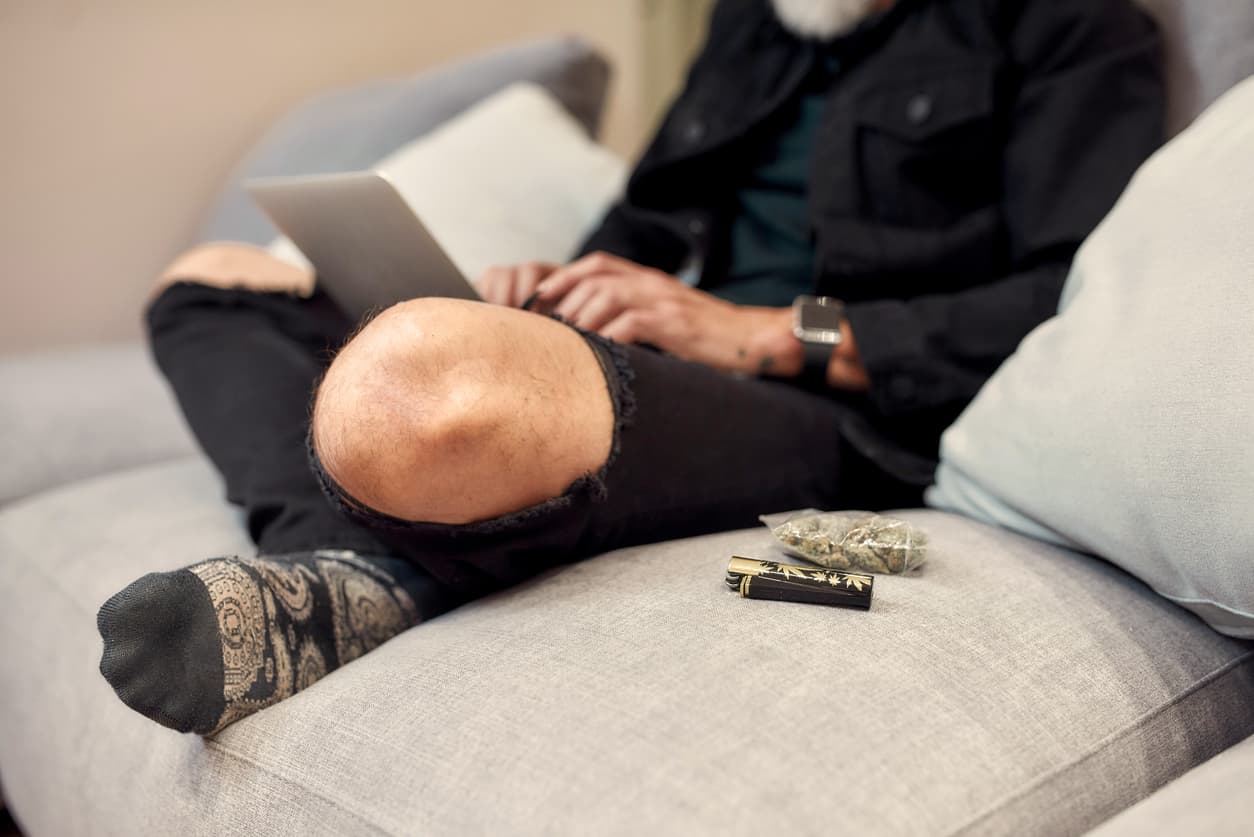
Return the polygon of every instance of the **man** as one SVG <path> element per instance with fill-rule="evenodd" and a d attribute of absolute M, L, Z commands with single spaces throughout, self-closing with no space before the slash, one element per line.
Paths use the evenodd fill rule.
<path fill-rule="evenodd" d="M 1148 21 L 1125 0 L 722 0 L 690 77 L 619 201 L 571 265 L 521 265 L 489 271 L 479 282 L 491 305 L 424 298 L 393 307 L 359 330 L 328 366 L 329 353 L 353 327 L 325 296 L 294 297 L 293 277 L 261 256 L 210 246 L 177 261 L 149 312 L 154 350 L 200 441 L 225 477 L 229 498 L 244 507 L 260 557 L 215 559 L 136 581 L 101 607 L 102 671 L 127 704 L 169 727 L 207 734 L 291 694 L 424 618 L 562 563 L 629 544 L 750 525 L 760 513 L 799 507 L 883 507 L 916 503 L 934 468 L 939 435 L 1028 331 L 1053 313 L 1072 255 L 1161 137 L 1163 103 L 1156 34 Z M 527 299 L 563 321 L 518 309 Z M 700 276 L 699 288 L 674 278 L 678 271 Z M 311 421 L 304 405 L 320 375 Z"/>

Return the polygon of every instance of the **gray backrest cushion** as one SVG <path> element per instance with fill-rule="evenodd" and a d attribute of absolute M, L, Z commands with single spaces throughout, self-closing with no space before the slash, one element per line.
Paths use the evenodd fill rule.
<path fill-rule="evenodd" d="M 220 197 L 200 237 L 204 240 L 235 240 L 264 245 L 279 234 L 242 189 L 241 182 L 251 177 L 319 173 L 367 168 L 396 149 L 514 82 L 531 81 L 545 88 L 593 134 L 597 130 L 610 73 L 608 64 L 589 44 L 576 37 L 556 37 L 511 46 L 410 77 L 378 81 L 322 94 L 288 112 L 268 133 L 240 167 Z"/>
<path fill-rule="evenodd" d="M 1254 73 L 1254 0 L 1137 0 L 1157 21 L 1163 32 L 1169 78 L 1169 100 L 1168 127 L 1173 136 L 1220 95 L 1240 80 Z"/>

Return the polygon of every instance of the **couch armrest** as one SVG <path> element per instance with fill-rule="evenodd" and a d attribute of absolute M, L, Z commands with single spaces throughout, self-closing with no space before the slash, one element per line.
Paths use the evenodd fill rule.
<path fill-rule="evenodd" d="M 136 466 L 187 455 L 196 449 L 170 394 L 138 341 L 0 357 L 0 488 L 0 505 L 70 482 Z"/>

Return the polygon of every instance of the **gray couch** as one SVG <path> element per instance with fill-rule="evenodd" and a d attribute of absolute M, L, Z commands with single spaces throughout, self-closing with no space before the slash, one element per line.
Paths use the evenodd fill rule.
<path fill-rule="evenodd" d="M 122 706 L 99 675 L 94 613 L 104 598 L 144 572 L 176 568 L 201 557 L 250 549 L 237 514 L 223 502 L 220 482 L 191 441 L 141 346 L 119 344 L 0 360 L 0 633 L 0 781 L 15 818 L 29 834 L 577 834 L 660 833 L 1039 834 L 1250 833 L 1254 819 L 1248 788 L 1254 772 L 1254 647 L 1222 636 L 1104 561 L 927 509 L 901 512 L 931 536 L 933 556 L 918 577 L 880 577 L 870 613 L 739 599 L 721 581 L 729 554 L 775 555 L 765 528 L 623 550 L 562 569 L 419 626 L 286 701 L 205 740 L 163 729 Z M 1154 3 L 1172 33 L 1177 124 L 1251 67 L 1254 14 L 1243 0 Z M 528 46 L 524 68 L 497 59 L 492 76 L 540 79 L 568 105 L 590 99 L 577 78 L 597 77 L 599 63 L 576 43 Z M 228 195 L 214 232 L 257 222 L 232 216 Z M 263 149 L 250 165 L 271 170 L 286 164 Z M 478 75 L 479 97 L 497 83 Z"/>

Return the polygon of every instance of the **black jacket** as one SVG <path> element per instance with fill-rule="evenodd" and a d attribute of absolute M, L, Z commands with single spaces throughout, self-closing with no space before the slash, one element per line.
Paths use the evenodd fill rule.
<path fill-rule="evenodd" d="M 872 383 L 869 396 L 848 399 L 855 409 L 847 434 L 862 451 L 897 475 L 923 484 L 931 479 L 939 435 L 1030 330 L 1053 314 L 1075 249 L 1112 206 L 1136 168 L 1163 140 L 1164 97 L 1159 40 L 1151 22 L 1127 0 L 901 0 L 880 20 L 828 46 L 800 40 L 782 28 L 765 0 L 721 0 L 714 10 L 706 42 L 681 92 L 629 180 L 624 199 L 613 207 L 581 251 L 605 250 L 672 273 L 695 252 L 706 265 L 702 283 L 717 284 L 723 271 L 728 217 L 738 176 L 749 167 L 755 144 L 797 92 L 821 49 L 833 49 L 840 62 L 815 139 L 809 200 L 816 258 L 815 291 L 845 300 L 851 327 Z"/>

